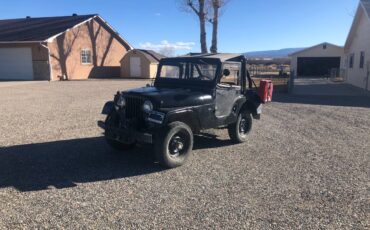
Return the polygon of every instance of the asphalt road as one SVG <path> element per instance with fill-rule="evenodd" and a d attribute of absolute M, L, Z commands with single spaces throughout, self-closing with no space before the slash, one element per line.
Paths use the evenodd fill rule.
<path fill-rule="evenodd" d="M 181 229 L 195 228 L 226 229 L 269 229 L 273 228 L 290 229 L 370 229 L 370 98 L 362 97 L 293 96 L 275 95 L 275 102 L 265 106 L 262 120 L 255 122 L 249 142 L 241 145 L 230 145 L 226 130 L 218 130 L 196 138 L 192 159 L 184 166 L 171 170 L 164 170 L 154 161 L 151 147 L 143 147 L 122 155 L 116 153 L 106 145 L 96 122 L 104 118 L 99 114 L 104 102 L 110 99 L 117 90 L 147 84 L 143 81 L 108 81 L 44 82 L 8 86 L 0 89 L 0 229 L 29 228 L 104 229 L 114 228 Z"/>

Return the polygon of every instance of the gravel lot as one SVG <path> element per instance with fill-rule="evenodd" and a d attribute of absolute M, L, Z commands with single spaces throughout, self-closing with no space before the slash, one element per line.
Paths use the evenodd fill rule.
<path fill-rule="evenodd" d="M 96 122 L 102 118 L 100 111 L 105 101 L 111 99 L 116 90 L 147 84 L 143 81 L 91 81 L 59 82 L 30 84 L 1 87 L 0 93 L 0 229 L 31 228 L 105 229 L 110 228 L 156 228 L 169 229 L 180 228 L 267 229 L 271 228 L 302 229 L 370 229 L 370 97 L 322 97 L 276 95 L 276 102 L 265 106 L 262 120 L 256 122 L 248 144 L 230 145 L 226 131 L 218 130 L 196 139 L 193 157 L 186 166 L 171 170 L 162 170 L 154 161 L 150 147 L 144 147 L 123 155 L 118 155 L 106 145 Z M 217 139 L 209 138 L 216 134 Z"/>

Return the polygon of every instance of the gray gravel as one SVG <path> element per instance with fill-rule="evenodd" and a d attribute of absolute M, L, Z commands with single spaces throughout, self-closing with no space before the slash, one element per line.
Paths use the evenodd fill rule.
<path fill-rule="evenodd" d="M 95 81 L 57 82 L 10 86 L 0 88 L 0 228 L 6 229 L 23 228 L 65 228 L 69 229 L 146 228 L 172 229 L 176 228 L 263 229 L 316 229 L 320 228 L 337 229 L 370 229 L 370 97 L 345 97 L 337 98 L 276 95 L 276 102 L 265 106 L 262 120 L 256 122 L 248 144 L 230 145 L 226 130 L 211 131 L 208 135 L 196 137 L 193 157 L 185 166 L 171 170 L 162 170 L 154 160 L 150 147 L 143 147 L 124 155 L 118 155 L 105 144 L 96 122 L 104 117 L 99 114 L 105 101 L 111 99 L 116 90 L 147 84 L 143 81 Z M 209 138 L 216 134 L 217 139 Z"/>

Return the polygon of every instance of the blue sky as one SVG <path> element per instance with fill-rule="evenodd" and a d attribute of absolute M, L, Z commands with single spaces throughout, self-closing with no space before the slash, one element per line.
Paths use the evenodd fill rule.
<path fill-rule="evenodd" d="M 344 45 L 359 0 L 230 0 L 220 20 L 219 35 L 219 52 L 240 52 L 311 46 L 326 41 L 340 45 Z M 127 40 L 136 48 L 150 48 L 159 49 L 163 47 L 172 47 L 178 53 L 194 52 L 199 51 L 199 28 L 197 18 L 192 14 L 181 11 L 179 0 L 61 0 L 57 1 L 47 0 L 14 0 L 3 2 L 0 8 L 0 19 L 24 17 L 28 15 L 33 17 L 44 16 L 54 16 L 71 15 L 72 13 L 83 14 L 98 13 L 105 19 Z M 211 26 L 208 25 L 208 40 L 211 40 Z"/>

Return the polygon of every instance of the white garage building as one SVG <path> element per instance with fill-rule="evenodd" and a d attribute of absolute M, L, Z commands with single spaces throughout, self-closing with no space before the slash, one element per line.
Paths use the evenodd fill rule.
<path fill-rule="evenodd" d="M 344 52 L 344 48 L 336 45 L 325 42 L 291 54 L 289 55 L 291 58 L 291 69 L 294 70 L 297 78 L 302 78 L 306 77 L 313 78 L 317 77 L 317 78 L 329 76 L 333 69 L 339 72 L 339 71 L 345 67 Z"/>
<path fill-rule="evenodd" d="M 370 90 L 370 0 L 361 0 L 359 5 L 349 34 L 345 46 L 345 51 L 347 59 L 347 82 L 355 86 L 363 89 Z"/>

